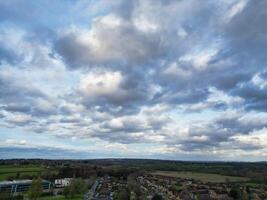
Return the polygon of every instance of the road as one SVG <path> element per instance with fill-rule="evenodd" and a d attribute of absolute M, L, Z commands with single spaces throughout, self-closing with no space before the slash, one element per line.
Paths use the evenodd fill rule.
<path fill-rule="evenodd" d="M 84 196 L 84 200 L 92 200 L 94 197 L 94 195 L 96 191 L 97 187 L 99 183 L 99 182 L 98 178 L 94 183 L 92 187 L 90 189 Z"/>

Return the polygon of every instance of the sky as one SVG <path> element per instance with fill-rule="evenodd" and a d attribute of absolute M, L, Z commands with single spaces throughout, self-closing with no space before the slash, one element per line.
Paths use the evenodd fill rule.
<path fill-rule="evenodd" d="M 0 5 L 0 158 L 49 158 L 56 159 L 125 158 L 141 158 L 213 161 L 267 161 L 267 12 L 267 1 L 263 0 L 82 0 L 1 0 Z"/>

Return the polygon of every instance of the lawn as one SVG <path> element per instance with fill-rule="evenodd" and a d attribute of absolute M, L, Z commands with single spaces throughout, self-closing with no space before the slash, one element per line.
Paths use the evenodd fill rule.
<path fill-rule="evenodd" d="M 186 179 L 190 179 L 199 180 L 205 182 L 228 182 L 226 181 L 233 182 L 244 182 L 250 180 L 247 178 L 243 177 L 227 176 L 216 174 L 205 173 L 189 172 L 184 172 L 166 171 L 158 171 L 151 173 L 155 175 L 160 175 L 174 177 Z"/>
<path fill-rule="evenodd" d="M 50 196 L 48 197 L 43 197 L 38 199 L 41 200 L 82 200 L 83 198 L 83 196 L 78 196 L 71 198 L 73 197 L 66 198 L 63 196 L 56 196 L 52 197 L 54 196 Z"/>
<path fill-rule="evenodd" d="M 5 180 L 9 177 L 12 176 L 16 176 L 18 172 L 20 176 L 20 177 L 28 175 L 34 176 L 40 174 L 49 172 L 53 173 L 57 173 L 57 171 L 55 170 L 48 169 L 40 166 L 30 165 L 25 166 L 21 166 L 3 165 L 5 166 L 0 166 L 0 180 Z"/>

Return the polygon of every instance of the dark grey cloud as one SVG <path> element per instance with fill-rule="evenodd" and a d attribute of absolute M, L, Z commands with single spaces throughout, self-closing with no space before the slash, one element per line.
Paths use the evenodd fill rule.
<path fill-rule="evenodd" d="M 70 69 L 87 68 L 97 65 L 111 65 L 121 64 L 125 65 L 129 64 L 148 62 L 153 59 L 158 59 L 164 52 L 164 44 L 159 35 L 155 34 L 147 34 L 137 30 L 133 26 L 132 24 L 128 25 L 129 22 L 119 22 L 122 24 L 114 25 L 107 24 L 101 21 L 93 25 L 92 33 L 95 37 L 90 38 L 96 41 L 89 41 L 88 43 L 84 43 L 81 39 L 82 36 L 74 33 L 69 33 L 59 37 L 58 41 L 55 42 L 55 50 L 63 59 Z M 94 42 L 100 43 L 98 47 L 94 47 Z M 109 19 L 108 23 L 112 23 L 113 19 Z M 87 38 L 91 37 L 88 32 Z"/>
<path fill-rule="evenodd" d="M 35 98 L 40 97 L 44 97 L 45 95 L 39 90 L 35 88 L 28 85 L 21 85 L 15 82 L 16 81 L 11 79 L 13 78 L 11 77 L 0 76 L 0 91 L 1 101 L 12 102 L 17 102 L 17 99 L 19 99 L 25 102 L 33 97 Z"/>
<path fill-rule="evenodd" d="M 79 118 L 62 118 L 64 119 L 60 119 L 60 123 L 77 123 L 81 122 L 81 119 Z"/>
<path fill-rule="evenodd" d="M 10 112 L 16 112 L 29 113 L 31 110 L 30 106 L 26 104 L 22 105 L 24 104 L 8 104 L 10 105 L 6 105 L 1 107 L 2 109 L 7 111 Z"/>
<path fill-rule="evenodd" d="M 248 110 L 255 110 L 262 111 L 266 112 L 267 100 L 266 102 L 267 96 L 267 92 L 266 81 L 267 81 L 265 72 L 261 73 L 259 73 L 252 77 L 251 80 L 242 83 L 230 91 L 231 94 L 237 96 L 242 97 L 245 101 L 245 103 L 244 108 Z"/>
<path fill-rule="evenodd" d="M 257 115 L 255 116 L 250 116 L 252 117 L 244 116 L 235 116 L 223 117 L 219 119 L 217 119 L 215 123 L 219 128 L 224 129 L 233 134 L 248 134 L 253 131 L 259 130 L 265 128 L 267 125 L 267 119 L 265 115 Z"/>
<path fill-rule="evenodd" d="M 253 150 L 265 148 L 261 145 L 252 143 L 246 143 L 238 140 L 234 137 L 241 135 L 249 135 L 254 131 L 258 131 L 263 129 L 267 127 L 267 119 L 266 115 L 235 115 L 226 115 L 219 118 L 215 119 L 207 124 L 201 125 L 202 126 L 192 125 L 189 130 L 188 136 L 179 140 L 172 138 L 167 138 L 169 146 L 175 145 L 179 142 L 182 150 L 189 151 L 202 150 L 216 148 L 220 148 L 225 147 L 229 145 L 229 148 L 234 145 L 237 149 L 245 149 L 255 149 Z"/>
<path fill-rule="evenodd" d="M 36 116 L 45 116 L 55 114 L 57 113 L 57 108 L 53 104 L 49 98 L 41 89 L 34 86 L 29 82 L 18 80 L 16 80 L 16 76 L 11 72 L 3 70 L 0 74 L 0 105 L 1 103 L 0 109 L 10 112 L 17 112 L 31 115 Z"/>
<path fill-rule="evenodd" d="M 226 36 L 230 43 L 229 47 L 236 53 L 240 54 L 241 57 L 245 59 L 254 60 L 257 62 L 262 62 L 266 63 L 266 56 L 265 54 L 267 46 L 266 31 L 267 33 L 267 25 L 266 20 L 264 20 L 267 16 L 266 10 L 267 6 L 267 1 L 257 0 L 255 1 L 249 1 L 242 12 L 235 16 L 227 26 L 226 29 Z"/>
<path fill-rule="evenodd" d="M 192 89 L 193 90 L 183 90 L 176 92 L 178 93 L 172 93 L 175 92 L 171 90 L 165 93 L 159 94 L 156 97 L 156 94 L 154 98 L 157 103 L 157 101 L 159 102 L 164 101 L 162 102 L 167 102 L 170 104 L 178 105 L 181 104 L 192 104 L 204 101 L 208 96 L 209 95 L 209 91 L 206 89 L 200 90 L 196 90 Z"/>
<path fill-rule="evenodd" d="M 256 46 L 264 49 L 264 37 L 258 37 L 258 34 L 250 30 L 261 30 L 258 26 L 263 23 L 263 12 L 257 13 L 256 22 L 246 26 L 246 19 L 254 12 L 256 8 L 263 9 L 266 4 L 257 2 L 250 2 L 226 24 L 220 16 L 220 7 L 214 3 L 200 4 L 196 1 L 188 2 L 164 1 L 156 1 L 152 8 L 158 10 L 158 13 L 151 13 L 147 2 L 135 1 L 129 2 L 122 2 L 109 14 L 94 21 L 90 29 L 72 31 L 59 34 L 58 39 L 54 44 L 54 51 L 61 56 L 63 60 L 70 69 L 106 68 L 122 71 L 127 78 L 126 85 L 132 82 L 135 84 L 127 96 L 113 95 L 108 100 L 105 95 L 93 102 L 86 98 L 83 103 L 88 107 L 94 106 L 95 101 L 103 112 L 111 107 L 115 107 L 121 106 L 125 109 L 132 107 L 136 108 L 143 104 L 151 104 L 161 102 L 167 102 L 173 104 L 192 104 L 206 101 L 209 94 L 208 88 L 215 87 L 227 93 L 236 88 L 240 84 L 251 79 L 264 63 L 263 59 L 257 58 L 261 53 L 241 53 L 242 45 L 251 50 L 245 40 L 239 38 L 238 25 L 243 29 L 242 33 L 249 34 L 243 38 L 249 38 L 253 44 L 252 36 L 257 37 L 258 42 Z M 156 85 L 162 89 L 151 98 L 146 98 L 148 85 Z M 162 74 L 167 67 L 169 62 L 177 62 L 178 72 L 171 74 Z M 158 21 L 154 26 L 145 21 L 135 21 L 139 18 L 137 14 L 142 14 L 150 19 L 152 15 Z M 176 12 L 182 8 L 192 11 L 192 16 L 184 17 Z M 224 104 L 217 104 L 213 108 L 224 109 L 228 106 Z M 208 58 L 210 49 L 215 48 L 216 52 Z M 164 26 L 172 21 L 172 26 Z M 177 24 L 173 24 L 174 19 L 177 19 Z M 256 106 L 248 106 L 253 110 Z M 164 15 L 166 20 L 159 18 Z M 171 6 L 178 10 L 172 10 Z M 192 2 L 198 3 L 193 6 Z M 139 86 L 135 86 L 137 81 Z M 236 96 L 243 97 L 241 94 Z"/>
<path fill-rule="evenodd" d="M 191 104 L 205 101 L 209 95 L 208 88 L 214 87 L 247 99 L 245 92 L 230 92 L 240 84 L 252 78 L 264 64 L 263 54 L 265 46 L 265 39 L 264 35 L 266 24 L 264 20 L 266 3 L 259 1 L 251 1 L 227 23 L 220 21 L 220 7 L 215 3 L 210 2 L 203 4 L 193 0 L 189 2 L 183 1 L 157 1 L 151 8 L 159 12 L 152 12 L 148 6 L 150 1 L 144 2 L 139 1 L 119 2 L 106 16 L 102 16 L 93 21 L 90 28 L 84 29 L 77 28 L 72 31 L 60 31 L 56 40 L 52 33 L 52 40 L 55 59 L 59 54 L 69 69 L 107 68 L 120 71 L 127 77 L 121 88 L 127 88 L 132 87 L 127 96 L 115 95 L 108 97 L 102 97 L 93 102 L 85 97 L 83 103 L 88 107 L 98 105 L 103 112 L 110 107 L 135 107 L 155 102 L 166 102 L 174 104 Z M 205 62 L 203 70 L 196 69 L 195 63 L 202 62 L 202 60 L 191 60 L 183 61 L 182 57 L 194 54 L 194 48 L 201 53 L 217 42 L 221 44 L 216 47 L 218 52 Z M 171 75 L 161 75 L 169 62 L 176 62 L 180 71 Z M 149 85 L 156 85 L 162 88 L 152 99 L 147 97 Z M 244 107 L 251 109 L 261 109 L 265 104 L 264 102 L 259 103 L 259 108 L 250 99 Z M 14 2 L 3 4 L 3 10 L 10 10 Z M 183 16 L 186 9 L 192 12 L 192 16 Z M 153 16 L 157 19 L 156 23 L 152 22 Z M 218 109 L 224 108 L 224 105 L 218 105 Z M 23 7 L 17 13 L 23 13 Z M 137 18 L 144 14 L 144 19 Z M 162 60 L 167 64 L 159 64 Z M 182 76 L 184 71 L 188 77 Z M 146 23 L 145 19 L 152 20 Z M 45 35 L 49 38 L 50 33 Z M 250 17 L 255 13 L 254 18 Z M 166 15 L 166 19 L 161 18 Z M 178 23 L 173 23 L 176 19 Z"/>
<path fill-rule="evenodd" d="M 90 63 L 90 59 L 88 56 L 88 50 L 87 46 L 79 42 L 74 34 L 70 34 L 68 35 L 58 39 L 55 44 L 55 51 L 61 55 L 66 63 L 68 63 L 68 66 L 73 69 L 78 68 L 81 66 L 89 67 L 88 66 Z"/>
<path fill-rule="evenodd" d="M 241 88 L 236 88 L 238 89 L 234 90 L 234 94 L 239 96 L 245 99 L 246 102 L 245 107 L 245 108 L 249 110 L 253 110 L 266 111 L 267 99 L 266 99 L 267 97 L 266 92 L 267 92 L 266 88 L 261 89 L 255 86 L 251 85 L 245 85 L 245 86 Z"/>
<path fill-rule="evenodd" d="M 153 98 L 155 92 L 153 90 L 152 86 L 148 80 L 146 80 L 146 76 L 144 76 L 139 73 L 132 72 L 126 73 L 107 71 L 101 71 L 99 72 L 93 72 L 88 74 L 83 80 L 80 87 L 81 87 L 77 94 L 81 97 L 81 103 L 89 109 L 96 109 L 101 112 L 109 112 L 118 115 L 138 113 L 138 112 L 143 104 Z"/>
<path fill-rule="evenodd" d="M 90 136 L 98 138 L 104 141 L 108 141 L 112 143 L 117 142 L 117 143 L 126 144 L 131 144 L 143 142 L 148 142 L 147 140 L 143 140 L 145 139 L 141 136 L 135 135 L 130 135 L 129 133 L 125 134 L 125 132 L 107 132 L 109 133 L 103 132 L 99 132 L 99 131 L 94 133 Z"/>
<path fill-rule="evenodd" d="M 266 127 L 267 87 L 266 63 L 267 41 L 266 2 L 259 0 L 229 2 L 208 0 L 204 3 L 198 0 L 142 0 L 118 1 L 111 3 L 100 0 L 95 8 L 92 2 L 80 1 L 57 1 L 52 3 L 48 1 L 22 1 L 13 0 L 0 2 L 0 37 L 2 32 L 3 39 L 0 44 L 0 118 L 7 125 L 22 127 L 33 132 L 41 133 L 52 132 L 60 137 L 96 138 L 112 143 L 155 143 L 184 151 L 206 150 L 234 146 L 238 149 L 258 150 L 264 147 L 252 142 L 239 141 L 237 136 L 249 137 L 253 131 L 258 131 Z M 182 111 L 186 116 L 185 120 L 198 114 L 212 118 L 207 123 L 201 122 L 189 126 L 187 135 L 182 132 L 181 127 L 177 128 L 183 122 L 178 122 Z M 243 115 L 234 115 L 217 118 L 210 117 L 224 111 L 232 111 Z M 34 84 L 36 72 L 41 73 L 46 70 L 47 76 L 41 80 L 40 84 Z M 156 105 L 163 105 L 168 108 L 163 111 L 155 110 Z M 3 31 L 11 29 L 13 34 Z M 146 112 L 146 108 L 157 111 Z M 17 36 L 20 29 L 23 36 Z M 91 9 L 99 10 L 91 13 Z M 16 70 L 16 76 L 11 73 Z"/>
<path fill-rule="evenodd" d="M 157 116 L 152 115 L 152 111 L 150 114 L 144 112 L 137 115 L 136 114 L 124 115 L 121 117 L 112 116 L 108 117 L 95 118 L 92 122 L 87 121 L 81 124 L 75 123 L 75 127 L 78 126 L 82 128 L 86 128 L 80 136 L 83 138 L 87 138 L 88 136 L 100 139 L 112 143 L 116 142 L 124 144 L 142 143 L 146 142 L 151 143 L 149 142 L 154 142 L 154 137 L 158 137 L 160 134 L 164 133 L 162 129 L 172 122 L 172 119 L 156 112 Z"/>
<path fill-rule="evenodd" d="M 185 138 L 180 140 L 179 142 L 181 146 L 180 148 L 185 151 L 205 150 L 213 148 L 218 148 L 220 147 L 222 143 L 227 142 L 229 141 L 231 136 L 233 136 L 232 133 L 227 132 L 226 130 L 220 129 L 210 124 L 208 126 L 202 127 L 198 127 L 193 125 L 189 130 L 189 136 Z M 174 141 L 170 141 L 170 145 L 175 145 L 175 141 L 173 140 Z"/>

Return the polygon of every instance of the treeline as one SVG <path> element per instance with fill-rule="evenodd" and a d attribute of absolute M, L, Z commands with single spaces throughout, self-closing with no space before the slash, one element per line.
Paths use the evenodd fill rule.
<path fill-rule="evenodd" d="M 117 166 L 104 167 L 100 166 L 79 166 L 73 167 L 67 166 L 59 169 L 58 176 L 58 178 L 73 177 L 78 178 L 82 178 L 87 179 L 85 178 L 99 177 L 103 177 L 107 175 L 109 176 L 126 179 L 130 175 L 128 174 L 136 173 L 140 171 L 140 169 L 136 168 L 127 167 Z"/>
<path fill-rule="evenodd" d="M 18 180 L 29 179 L 31 180 L 37 177 L 41 177 L 42 179 L 49 180 L 56 180 L 54 179 L 58 178 L 58 174 L 56 173 L 54 173 L 50 171 L 40 171 L 42 172 L 34 173 L 34 171 L 31 175 L 31 172 L 25 173 L 25 172 L 9 173 L 12 175 L 7 176 L 6 180 L 12 181 L 13 180 Z"/>
<path fill-rule="evenodd" d="M 257 163 L 234 162 L 186 162 L 172 161 L 150 160 L 146 160 L 144 161 L 140 161 L 135 163 L 129 161 L 128 166 L 141 168 L 142 169 L 148 171 L 160 170 L 165 171 L 190 171 L 204 173 L 211 173 L 224 175 L 231 176 L 239 176 L 248 177 L 254 179 L 262 179 L 263 177 L 267 177 L 267 162 Z"/>
<path fill-rule="evenodd" d="M 23 159 L 14 159 L 12 160 L 0 160 L 0 165 L 36 165 L 40 165 L 50 167 L 54 167 L 59 169 L 59 177 L 71 177 L 75 176 L 80 177 L 89 177 L 94 174 L 97 176 L 101 176 L 104 174 L 113 174 L 116 176 L 121 176 L 120 172 L 121 173 L 127 173 L 127 171 L 138 171 L 142 170 L 147 171 L 157 170 L 170 171 L 189 171 L 207 173 L 214 173 L 223 175 L 234 176 L 241 176 L 248 177 L 254 180 L 266 181 L 263 177 L 267 177 L 267 162 L 257 162 L 253 163 L 247 162 L 193 162 L 160 160 L 138 159 L 107 159 L 85 160 L 49 160 L 35 159 L 31 160 Z M 49 174 L 46 174 L 47 178 L 53 178 L 53 175 Z"/>
<path fill-rule="evenodd" d="M 67 198 L 71 197 L 72 198 L 76 196 L 76 195 L 80 195 L 85 193 L 88 189 L 88 183 L 87 183 L 82 179 L 78 178 L 80 179 L 74 179 L 72 180 L 70 185 L 64 188 L 63 193 L 63 195 Z"/>

